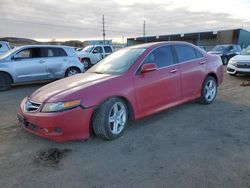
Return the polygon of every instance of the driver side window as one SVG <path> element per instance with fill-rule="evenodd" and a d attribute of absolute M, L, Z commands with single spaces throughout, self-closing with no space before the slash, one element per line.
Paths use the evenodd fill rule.
<path fill-rule="evenodd" d="M 24 59 L 33 58 L 37 58 L 42 57 L 41 49 L 39 48 L 28 48 L 23 50 L 22 50 L 15 55 L 14 58 L 15 59 Z"/>
<path fill-rule="evenodd" d="M 171 46 L 170 45 L 166 46 L 160 47 L 156 49 L 148 55 L 143 64 L 150 63 L 155 63 L 159 69 L 160 68 L 161 68 L 169 66 L 174 64 L 174 59 Z"/>
<path fill-rule="evenodd" d="M 102 47 L 95 47 L 93 51 L 93 52 L 96 51 L 96 53 L 103 53 L 103 51 Z"/>

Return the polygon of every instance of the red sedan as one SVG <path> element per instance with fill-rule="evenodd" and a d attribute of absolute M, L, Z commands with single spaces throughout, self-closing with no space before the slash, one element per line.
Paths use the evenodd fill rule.
<path fill-rule="evenodd" d="M 89 138 L 92 129 L 96 135 L 108 140 L 116 139 L 122 135 L 130 119 L 138 119 L 194 99 L 198 98 L 201 103 L 205 104 L 209 104 L 213 102 L 217 93 L 217 87 L 222 83 L 223 77 L 223 69 L 221 59 L 217 56 L 211 55 L 191 44 L 183 42 L 161 42 L 157 43 L 151 43 L 124 48 L 114 53 L 107 57 L 83 74 L 70 77 L 49 84 L 39 89 L 22 101 L 20 107 L 18 114 L 18 118 L 25 130 L 37 135 L 58 141 L 85 139 Z"/>

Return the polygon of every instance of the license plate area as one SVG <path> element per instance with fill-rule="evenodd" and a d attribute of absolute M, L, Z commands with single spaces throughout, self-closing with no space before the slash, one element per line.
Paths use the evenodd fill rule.
<path fill-rule="evenodd" d="M 39 129 L 38 126 L 32 124 L 26 121 L 26 120 L 22 115 L 18 114 L 17 113 L 17 118 L 20 123 L 21 124 L 23 128 L 29 129 L 33 131 L 37 131 Z"/>

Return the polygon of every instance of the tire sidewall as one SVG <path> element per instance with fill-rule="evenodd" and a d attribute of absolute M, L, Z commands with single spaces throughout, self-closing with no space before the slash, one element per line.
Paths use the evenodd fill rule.
<path fill-rule="evenodd" d="M 80 72 L 78 68 L 72 67 L 73 68 L 68 68 L 66 72 L 65 77 L 70 77 L 69 74 L 70 70 L 76 70 L 78 73 L 77 74 L 81 73 Z M 76 75 L 76 74 L 75 73 L 75 75 Z M 72 76 L 73 76 L 73 75 L 72 74 Z"/>
<path fill-rule="evenodd" d="M 217 88 L 218 86 L 216 81 L 215 78 L 211 77 L 213 76 L 208 76 L 204 81 L 202 88 L 201 97 L 202 102 L 205 104 L 209 104 L 213 103 L 213 102 L 215 99 L 217 95 Z M 205 88 L 208 81 L 211 81 L 209 80 L 213 80 L 214 84 L 215 82 L 216 88 L 215 88 L 216 90 L 215 95 L 213 99 L 213 100 L 210 101 L 209 102 L 205 96 Z"/>
<path fill-rule="evenodd" d="M 10 76 L 4 73 L 0 73 L 1 80 L 2 78 L 4 81 L 5 86 L 1 88 L 0 86 L 0 91 L 4 91 L 8 90 L 11 86 L 12 82 Z"/>
<path fill-rule="evenodd" d="M 90 69 L 90 60 L 88 59 L 84 59 L 83 57 L 82 63 L 84 64 L 84 68 L 88 69 L 89 67 Z M 86 65 L 87 63 L 87 67 Z"/>
<path fill-rule="evenodd" d="M 113 140 L 118 138 L 122 136 L 123 135 L 128 123 L 129 113 L 128 108 L 124 100 L 123 100 L 119 98 L 113 97 L 115 98 L 111 98 L 104 102 L 99 108 L 96 114 L 96 115 L 103 116 L 102 119 L 102 123 L 101 121 L 99 125 L 96 126 L 101 126 L 101 128 L 104 132 L 104 134 L 96 136 L 100 136 L 106 139 L 107 140 Z M 124 106 L 127 113 L 126 114 L 126 121 L 124 125 L 123 130 L 118 134 L 116 134 L 112 133 L 109 123 L 109 118 L 110 112 L 114 104 L 118 102 L 121 102 Z"/>
<path fill-rule="evenodd" d="M 123 135 L 127 125 L 128 121 L 128 110 L 127 106 L 124 101 L 118 98 L 114 98 L 110 104 L 109 103 L 108 110 L 106 112 L 105 118 L 105 122 L 107 126 L 105 126 L 106 133 L 108 134 L 111 139 L 115 139 L 121 137 Z M 109 117 L 111 109 L 115 103 L 118 103 L 116 102 L 120 102 L 124 105 L 126 112 L 126 121 L 124 125 L 123 130 L 118 134 L 113 134 L 109 125 Z"/>

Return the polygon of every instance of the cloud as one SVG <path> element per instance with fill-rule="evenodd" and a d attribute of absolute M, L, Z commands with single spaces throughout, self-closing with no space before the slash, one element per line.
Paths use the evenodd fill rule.
<path fill-rule="evenodd" d="M 78 39 L 89 38 L 101 38 L 102 34 L 102 15 L 105 14 L 105 22 L 106 34 L 108 38 L 134 37 L 142 35 L 142 30 L 143 20 L 146 20 L 146 31 L 147 35 L 156 35 L 174 33 L 181 33 L 221 29 L 238 28 L 244 24 L 244 28 L 250 28 L 250 18 L 247 13 L 250 11 L 250 3 L 244 0 L 234 1 L 228 1 L 224 0 L 218 1 L 213 0 L 201 1 L 192 0 L 188 1 L 180 0 L 170 1 L 150 0 L 128 0 L 121 2 L 117 0 L 104 0 L 106 1 L 90 0 L 81 1 L 75 0 L 45 0 L 41 1 L 27 0 L 21 0 L 17 1 L 11 0 L 0 0 L 0 36 L 12 36 L 34 38 L 74 38 Z"/>

